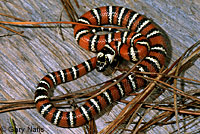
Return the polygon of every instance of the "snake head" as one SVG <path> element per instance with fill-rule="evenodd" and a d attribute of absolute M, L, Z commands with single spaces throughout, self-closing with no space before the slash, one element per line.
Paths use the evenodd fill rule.
<path fill-rule="evenodd" d="M 109 45 L 105 45 L 105 47 L 97 54 L 97 58 L 96 67 L 97 71 L 101 72 L 105 71 L 108 66 L 111 65 L 115 57 L 115 52 Z"/>

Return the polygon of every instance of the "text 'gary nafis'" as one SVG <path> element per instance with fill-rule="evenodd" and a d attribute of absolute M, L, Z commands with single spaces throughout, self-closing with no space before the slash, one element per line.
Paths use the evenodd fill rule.
<path fill-rule="evenodd" d="M 8 131 L 9 132 L 22 132 L 20 133 L 27 132 L 44 132 L 44 128 L 38 127 L 29 126 L 27 127 L 17 127 L 13 128 L 11 125 L 10 127 L 6 129 L 7 128 L 4 128 L 4 132 Z"/>

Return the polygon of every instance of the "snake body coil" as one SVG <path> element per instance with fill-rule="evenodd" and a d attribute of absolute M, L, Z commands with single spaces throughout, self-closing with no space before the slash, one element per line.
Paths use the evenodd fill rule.
<path fill-rule="evenodd" d="M 162 34 L 150 20 L 134 11 L 123 7 L 113 6 L 105 6 L 88 11 L 79 18 L 78 22 L 86 24 L 97 25 L 113 25 L 125 27 L 129 30 L 121 32 L 115 29 L 92 28 L 87 26 L 79 25 L 75 25 L 74 30 L 74 36 L 80 46 L 92 52 L 98 52 L 97 57 L 91 58 L 91 59 L 71 68 L 51 73 L 50 73 L 40 80 L 35 93 L 35 101 L 37 110 L 41 113 L 44 118 L 55 125 L 62 127 L 76 127 L 84 125 L 98 114 L 107 106 L 113 102 L 120 99 L 126 95 L 146 85 L 146 83 L 143 79 L 136 77 L 132 74 L 127 77 L 117 84 L 111 87 L 99 95 L 87 101 L 80 107 L 74 110 L 75 111 L 65 112 L 61 111 L 54 107 L 50 101 L 48 95 L 48 90 L 62 83 L 65 83 L 69 81 L 74 80 L 97 68 L 97 70 L 102 71 L 113 62 L 116 56 L 119 56 L 126 60 L 136 62 L 140 59 L 143 59 L 141 63 L 137 65 L 137 70 L 143 72 L 158 72 L 165 63 L 166 51 L 166 44 L 165 39 Z M 100 31 L 110 31 L 110 33 L 102 35 L 96 33 Z M 113 83 L 113 81 L 106 83 L 106 85 Z"/>

